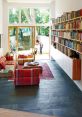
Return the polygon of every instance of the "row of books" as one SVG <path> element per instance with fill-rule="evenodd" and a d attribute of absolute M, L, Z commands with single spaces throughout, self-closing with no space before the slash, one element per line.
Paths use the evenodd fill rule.
<path fill-rule="evenodd" d="M 80 58 L 78 53 L 72 50 L 70 50 L 70 49 L 60 45 L 61 44 L 57 44 L 56 47 L 56 49 L 60 50 L 61 52 L 72 58 L 76 58 L 79 59 Z"/>
<path fill-rule="evenodd" d="M 55 35 L 59 37 L 63 37 L 64 38 L 77 40 L 82 41 L 82 32 L 72 31 L 70 32 L 66 31 L 68 32 L 60 31 L 54 31 L 53 30 L 52 35 Z"/>
<path fill-rule="evenodd" d="M 78 30 L 82 29 L 82 20 L 78 20 L 70 22 L 60 24 L 56 24 L 55 27 L 55 29 L 80 29 Z"/>
<path fill-rule="evenodd" d="M 63 39 L 59 38 L 59 43 L 73 49 L 78 51 L 81 52 L 82 52 L 82 43 L 78 43 L 74 41 L 70 40 L 66 40 L 62 38 Z"/>
<path fill-rule="evenodd" d="M 80 9 L 76 11 L 72 11 L 63 13 L 63 15 L 62 16 L 57 18 L 57 19 L 52 20 L 52 22 L 58 23 L 61 22 L 69 20 L 74 18 L 81 17 L 82 15 L 82 9 Z"/>
<path fill-rule="evenodd" d="M 51 40 L 51 44 L 53 44 L 55 41 L 55 36 L 52 36 Z"/>

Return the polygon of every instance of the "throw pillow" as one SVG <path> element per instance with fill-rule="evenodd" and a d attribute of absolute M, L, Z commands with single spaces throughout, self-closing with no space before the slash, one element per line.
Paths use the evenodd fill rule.
<path fill-rule="evenodd" d="M 9 56 L 11 55 L 7 56 L 6 57 L 7 62 L 8 61 L 12 61 L 13 60 L 13 56 Z"/>
<path fill-rule="evenodd" d="M 6 67 L 5 62 L 1 61 L 0 61 L 0 69 L 5 69 L 5 65 Z"/>
<path fill-rule="evenodd" d="M 18 58 L 24 58 L 24 55 L 18 55 Z"/>
<path fill-rule="evenodd" d="M 6 62 L 6 58 L 4 56 L 0 58 L 0 61 Z"/>

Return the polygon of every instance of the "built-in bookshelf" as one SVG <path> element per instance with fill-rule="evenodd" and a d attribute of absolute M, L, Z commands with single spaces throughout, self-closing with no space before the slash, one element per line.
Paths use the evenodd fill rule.
<path fill-rule="evenodd" d="M 73 72 L 72 77 L 73 75 L 72 79 L 75 80 L 80 80 L 81 78 L 81 62 L 80 55 L 82 55 L 82 9 L 81 9 L 77 11 L 73 11 L 71 12 L 65 13 L 60 17 L 56 18 L 58 19 L 53 19 L 52 34 L 51 33 L 52 39 L 52 46 L 59 51 L 64 55 L 64 54 L 72 60 L 72 74 Z M 69 65 L 69 60 L 68 63 Z M 78 73 L 78 77 L 77 75 Z M 63 66 L 62 67 L 63 69 Z"/>

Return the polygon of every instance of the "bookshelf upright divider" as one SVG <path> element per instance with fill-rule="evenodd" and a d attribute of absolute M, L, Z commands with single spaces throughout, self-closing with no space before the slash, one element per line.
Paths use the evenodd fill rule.
<path fill-rule="evenodd" d="M 52 33 L 52 48 L 51 53 L 55 52 L 54 53 L 56 56 L 56 54 L 61 58 L 58 58 L 52 54 L 51 56 L 57 61 L 62 68 L 69 76 L 70 77 L 74 80 L 81 80 L 81 62 L 80 55 L 82 55 L 82 9 L 81 9 L 77 11 L 71 11 L 73 12 L 64 13 L 61 17 L 57 17 L 59 18 L 53 20 Z M 71 70 L 70 68 L 68 72 L 68 68 L 66 68 L 67 65 L 69 68 L 69 64 L 71 66 Z M 63 61 L 67 63 L 63 65 L 62 65 L 61 61 L 62 63 Z M 58 53 L 62 55 L 60 57 L 58 54 Z M 62 59 L 62 61 L 60 60 L 59 62 L 59 59 Z M 78 14 L 79 12 L 79 16 Z"/>

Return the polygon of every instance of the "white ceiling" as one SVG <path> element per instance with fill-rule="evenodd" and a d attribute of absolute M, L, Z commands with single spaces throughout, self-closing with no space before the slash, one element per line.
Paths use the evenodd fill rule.
<path fill-rule="evenodd" d="M 6 1 L 10 2 L 23 3 L 49 3 L 54 0 L 8 0 Z"/>

